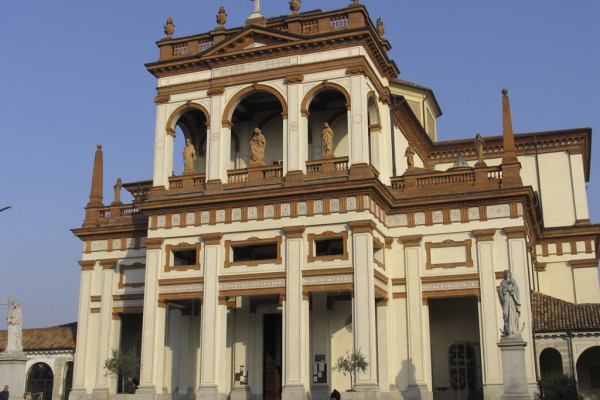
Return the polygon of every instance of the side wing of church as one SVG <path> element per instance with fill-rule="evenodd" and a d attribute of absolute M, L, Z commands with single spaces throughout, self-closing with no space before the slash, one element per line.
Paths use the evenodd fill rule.
<path fill-rule="evenodd" d="M 502 135 L 438 142 L 436 119 L 442 112 L 431 89 L 399 79 L 397 65 L 387 57 L 391 48 L 380 20 L 373 22 L 364 6 L 355 1 L 339 10 L 300 12 L 300 2 L 291 1 L 289 15 L 267 19 L 257 9 L 242 27 L 226 28 L 226 11 L 219 10 L 217 27 L 206 33 L 176 39 L 170 18 L 165 26 L 165 37 L 158 42 L 159 59 L 145 66 L 157 78 L 155 150 L 151 180 L 116 184 L 113 202 L 103 204 L 102 147 L 96 150 L 90 196 L 82 226 L 72 231 L 83 241 L 78 327 L 71 400 L 101 400 L 121 391 L 119 380 L 105 374 L 104 363 L 116 348 L 137 353 L 140 363 L 136 398 L 147 400 L 278 400 L 323 399 L 334 389 L 357 399 L 497 399 L 503 392 L 503 370 L 499 341 L 505 328 L 498 290 L 507 269 L 518 285 L 518 329 L 524 340 L 524 374 L 529 394 L 535 393 L 543 371 L 559 370 L 577 377 L 582 396 L 598 395 L 597 355 L 600 345 L 598 265 L 600 226 L 590 223 L 585 186 L 590 174 L 591 128 L 513 134 L 508 91 L 498 92 L 498 112 L 503 114 Z M 362 354 L 368 366 L 349 376 L 335 368 L 340 356 Z M 121 202 L 121 188 L 132 194 L 132 202 Z M 585 317 L 573 318 L 583 308 Z"/>

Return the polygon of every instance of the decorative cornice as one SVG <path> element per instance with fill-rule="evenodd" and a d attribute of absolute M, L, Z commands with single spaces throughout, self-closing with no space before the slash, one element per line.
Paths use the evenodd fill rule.
<path fill-rule="evenodd" d="M 161 249 L 164 239 L 162 238 L 145 238 L 144 241 L 145 247 L 146 245 L 147 250 L 156 250 Z"/>
<path fill-rule="evenodd" d="M 77 263 L 81 266 L 81 270 L 84 271 L 92 271 L 94 268 L 96 264 L 96 261 L 94 260 L 85 260 L 87 261 L 82 260 Z"/>
<path fill-rule="evenodd" d="M 526 231 L 524 226 L 518 226 L 516 227 L 509 227 L 503 228 L 503 230 L 509 239 L 520 239 L 525 238 Z"/>
<path fill-rule="evenodd" d="M 103 267 L 103 269 L 113 269 L 115 268 L 118 261 L 118 259 L 114 258 L 112 259 L 107 259 L 99 260 Z"/>
<path fill-rule="evenodd" d="M 349 221 L 348 224 L 351 229 L 352 229 L 353 233 L 353 234 L 360 233 L 373 233 L 376 227 L 376 223 L 374 221 L 370 220 L 360 220 L 358 221 Z"/>
<path fill-rule="evenodd" d="M 306 228 L 305 226 L 292 226 L 288 227 L 284 227 L 281 229 L 285 232 L 287 240 L 288 239 L 297 238 L 302 238 L 304 232 Z"/>
<path fill-rule="evenodd" d="M 285 83 L 289 85 L 294 84 L 298 84 L 302 83 L 304 79 L 304 75 L 300 74 L 296 75 L 294 75 L 288 76 L 284 78 Z"/>
<path fill-rule="evenodd" d="M 408 235 L 406 236 L 400 236 L 399 239 L 404 245 L 406 247 L 419 247 L 421 243 L 423 236 L 424 235 Z"/>
<path fill-rule="evenodd" d="M 223 237 L 223 233 L 219 232 L 217 233 L 212 233 L 200 235 L 200 236 L 204 241 L 206 246 L 207 245 L 220 245 L 222 237 Z"/>
<path fill-rule="evenodd" d="M 577 260 L 570 260 L 569 263 L 572 268 L 597 268 L 598 266 L 598 260 L 596 259 L 581 259 Z"/>
<path fill-rule="evenodd" d="M 165 104 L 169 102 L 170 100 L 170 95 L 158 95 L 154 97 L 154 102 L 160 105 L 161 104 Z"/>
<path fill-rule="evenodd" d="M 496 229 L 482 229 L 480 230 L 473 230 L 472 232 L 475 237 L 476 237 L 478 242 L 489 241 L 493 241 L 493 238 L 496 232 Z"/>
<path fill-rule="evenodd" d="M 225 87 L 221 86 L 217 87 L 213 87 L 209 89 L 208 88 L 207 94 L 210 96 L 218 96 L 223 95 L 225 91 Z"/>

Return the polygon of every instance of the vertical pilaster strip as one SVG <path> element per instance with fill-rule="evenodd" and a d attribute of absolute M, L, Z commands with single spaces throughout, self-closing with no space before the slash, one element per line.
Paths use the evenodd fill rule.
<path fill-rule="evenodd" d="M 231 143 L 231 129 L 222 126 L 221 116 L 223 109 L 223 92 L 215 90 L 211 92 L 210 105 L 210 115 L 213 116 L 210 120 L 210 126 L 207 132 L 207 150 L 206 154 L 207 160 L 207 169 L 206 178 L 207 182 L 220 180 L 222 182 L 226 182 L 226 172 L 229 166 L 225 164 L 225 160 L 229 163 L 229 155 L 225 155 L 225 142 Z M 227 152 L 231 148 L 227 145 Z"/>
<path fill-rule="evenodd" d="M 365 390 L 378 390 L 378 371 L 376 323 L 375 291 L 373 249 L 373 231 L 375 227 L 375 222 L 368 220 L 354 221 L 349 223 L 352 233 L 352 252 L 354 271 L 353 327 L 355 351 L 361 351 L 369 365 L 366 372 L 356 372 L 356 387 Z"/>
<path fill-rule="evenodd" d="M 90 299 L 95 261 L 80 261 L 81 271 L 79 300 L 78 323 L 76 349 L 74 359 L 73 384 L 72 391 L 72 395 L 77 398 L 86 394 L 90 388 L 90 384 L 87 380 L 95 376 L 87 372 L 87 355 L 92 353 L 88 350 L 89 342 L 88 337 L 95 334 L 89 329 L 90 307 Z"/>
<path fill-rule="evenodd" d="M 162 262 L 162 249 L 163 239 L 159 238 L 148 238 L 144 240 L 146 247 L 146 262 L 144 296 L 144 309 L 143 316 L 140 385 L 136 394 L 145 399 L 152 399 L 158 390 L 162 389 L 161 384 L 157 381 L 162 379 L 162 375 L 158 375 L 158 353 L 163 347 L 163 342 L 159 342 L 160 336 L 164 337 L 165 323 L 165 317 L 164 310 L 158 306 L 158 283 L 159 273 Z M 162 335 L 159 335 L 159 331 L 162 331 Z"/>
<path fill-rule="evenodd" d="M 284 143 L 285 154 L 284 163 L 285 172 L 299 170 L 305 172 L 306 167 L 303 160 L 308 159 L 306 154 L 307 148 L 307 130 L 301 128 L 301 83 L 304 78 L 302 75 L 286 77 L 287 89 L 288 115 L 287 122 L 284 118 L 284 124 L 287 125 L 287 142 Z"/>
<path fill-rule="evenodd" d="M 524 328 L 522 332 L 522 336 L 526 341 L 531 342 L 532 334 L 532 327 L 530 323 L 531 309 L 529 276 L 527 258 L 527 246 L 525 236 L 525 228 L 520 226 L 503 229 L 507 237 L 508 253 L 510 270 L 519 287 L 521 307 L 521 316 L 519 320 L 519 324 L 524 324 Z M 531 389 L 535 384 L 535 372 L 534 368 L 535 356 L 533 353 L 533 347 L 531 344 L 525 347 L 525 358 L 526 364 L 527 382 Z"/>
<path fill-rule="evenodd" d="M 112 318 L 112 295 L 114 272 L 117 261 L 116 259 L 106 259 L 101 261 L 102 267 L 101 299 L 100 308 L 100 316 L 98 334 L 97 336 L 98 342 L 96 359 L 101 363 L 111 357 L 111 344 Z M 96 372 L 96 381 L 94 390 L 104 390 L 108 391 L 108 380 L 104 368 L 100 367 Z"/>
<path fill-rule="evenodd" d="M 172 158 L 174 127 L 169 135 L 166 127 L 168 116 L 168 109 L 169 105 L 165 103 L 160 103 L 157 105 L 156 120 L 155 142 L 154 157 L 154 165 L 153 186 L 160 186 L 168 188 L 168 178 L 173 169 L 173 160 Z"/>
<path fill-rule="evenodd" d="M 350 109 L 350 115 L 348 119 L 348 127 L 350 134 L 350 165 L 362 163 L 368 164 L 369 160 L 368 149 L 368 135 L 365 134 L 368 130 L 366 113 L 367 107 L 367 98 L 363 84 L 365 79 L 364 75 L 360 74 L 354 74 L 349 76 L 350 84 L 350 98 L 351 102 Z"/>
<path fill-rule="evenodd" d="M 425 359 L 425 353 L 430 341 L 429 332 L 423 331 L 425 316 L 422 295 L 421 274 L 422 266 L 421 247 L 422 235 L 400 236 L 400 241 L 404 244 L 406 285 L 407 297 L 406 302 L 407 306 L 408 326 L 408 358 L 412 364 L 409 368 L 410 373 L 407 394 L 408 398 L 418 397 L 420 392 L 427 390 L 426 373 L 426 366 L 430 361 Z"/>
<path fill-rule="evenodd" d="M 391 384 L 394 384 L 394 378 L 390 373 L 390 362 L 393 354 L 390 350 L 390 338 L 388 333 L 392 332 L 389 319 L 389 310 L 387 299 L 379 302 L 376 307 L 377 317 L 377 326 L 376 328 L 378 344 L 378 360 L 379 382 L 381 388 L 389 388 Z"/>
<path fill-rule="evenodd" d="M 284 305 L 283 326 L 283 341 L 284 345 L 283 364 L 283 383 L 282 400 L 292 399 L 297 400 L 304 399 L 309 387 L 309 362 L 308 358 L 309 340 L 308 301 L 303 299 L 302 286 L 302 271 L 304 260 L 304 226 L 283 227 L 286 237 L 286 292 Z"/>
<path fill-rule="evenodd" d="M 479 325 L 481 342 L 482 364 L 482 379 L 485 392 L 488 387 L 492 390 L 492 385 L 497 385 L 497 390 L 501 390 L 502 381 L 501 376 L 501 362 L 499 349 L 497 345 L 500 328 L 498 325 L 498 311 L 499 303 L 496 288 L 496 284 L 494 256 L 494 241 L 495 229 L 486 229 L 482 230 L 475 230 L 473 233 L 477 240 L 477 257 L 480 281 L 480 286 L 481 300 L 479 306 Z"/>
<path fill-rule="evenodd" d="M 576 154 L 569 154 L 572 188 L 574 207 L 575 219 L 576 219 L 575 223 L 582 222 L 589 222 L 589 217 L 588 204 L 586 192 L 586 183 L 583 166 L 582 154 L 578 153 Z"/>
<path fill-rule="evenodd" d="M 226 305 L 219 302 L 219 286 L 218 277 L 221 264 L 221 245 L 222 233 L 200 235 L 205 244 L 203 265 L 204 273 L 204 287 L 201 318 L 201 343 L 200 366 L 200 383 L 197 397 L 215 399 L 220 395 L 219 374 L 224 355 L 226 340 Z"/>

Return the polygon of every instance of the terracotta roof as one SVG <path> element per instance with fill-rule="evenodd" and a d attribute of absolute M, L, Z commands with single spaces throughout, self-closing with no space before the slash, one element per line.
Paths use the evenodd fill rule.
<path fill-rule="evenodd" d="M 600 304 L 596 303 L 576 304 L 548 296 L 538 292 L 533 292 L 532 297 L 533 313 L 535 324 L 535 332 L 539 333 L 544 332 L 577 331 L 600 331 Z"/>
<path fill-rule="evenodd" d="M 77 322 L 44 328 L 28 329 L 23 329 L 23 346 L 25 351 L 46 350 L 71 349 L 75 349 Z M 7 342 L 7 331 L 3 329 L 0 333 L 0 350 L 5 350 Z"/>

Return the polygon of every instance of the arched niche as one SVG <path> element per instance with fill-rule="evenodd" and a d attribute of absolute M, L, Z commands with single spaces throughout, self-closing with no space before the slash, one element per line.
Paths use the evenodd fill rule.
<path fill-rule="evenodd" d="M 27 373 L 26 388 L 26 392 L 32 394 L 32 397 L 37 398 L 41 392 L 43 395 L 43 400 L 52 400 L 54 373 L 49 365 L 43 362 L 39 362 L 32 365 L 29 369 Z"/>
<path fill-rule="evenodd" d="M 539 357 L 540 373 L 542 377 L 552 372 L 563 372 L 563 363 L 562 356 L 559 351 L 553 348 L 546 348 L 541 352 Z"/>
<path fill-rule="evenodd" d="M 600 399 L 600 346 L 594 346 L 588 348 L 579 355 L 576 362 L 576 372 L 579 394 L 585 400 Z"/>
<path fill-rule="evenodd" d="M 247 168 L 250 163 L 248 146 L 255 128 L 259 128 L 266 140 L 264 165 L 280 164 L 283 159 L 283 135 L 284 121 L 287 117 L 287 105 L 282 95 L 277 90 L 265 85 L 254 85 L 239 91 L 230 101 L 225 108 L 222 122 L 224 127 L 229 127 L 231 131 L 230 150 L 230 162 L 229 169 Z"/>
<path fill-rule="evenodd" d="M 206 169 L 206 158 L 207 130 L 210 125 L 210 119 L 208 111 L 202 106 L 194 103 L 189 102 L 177 108 L 169 117 L 166 128 L 168 134 L 174 136 L 174 144 L 173 171 L 176 175 L 180 175 L 184 168 L 182 151 L 186 145 L 186 141 L 188 138 L 196 151 L 197 157 L 194 166 L 195 173 L 204 173 Z"/>
<path fill-rule="evenodd" d="M 331 83 L 322 83 L 309 91 L 302 102 L 302 114 L 308 118 L 308 156 L 309 160 L 317 160 L 323 158 L 323 151 L 322 132 L 324 128 L 324 124 L 327 123 L 334 133 L 332 146 L 333 156 L 338 157 L 348 156 L 349 147 L 348 122 L 348 111 L 350 106 L 349 95 L 347 91 L 339 85 Z"/>

